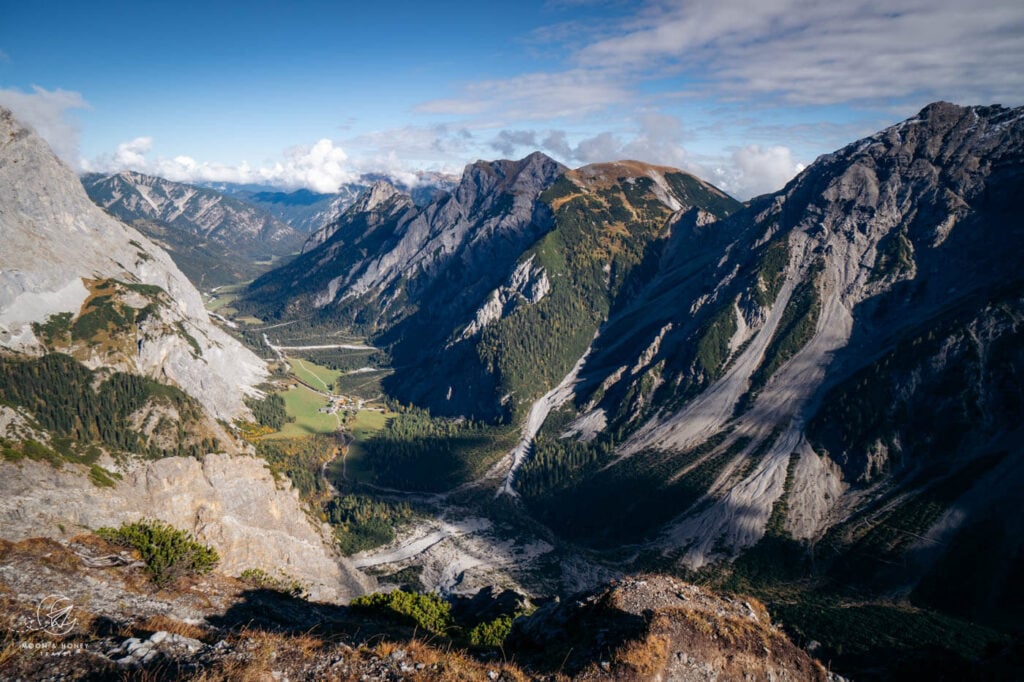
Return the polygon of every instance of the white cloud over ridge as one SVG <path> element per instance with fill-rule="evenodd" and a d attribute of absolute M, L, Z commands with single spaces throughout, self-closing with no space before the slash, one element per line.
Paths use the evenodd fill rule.
<path fill-rule="evenodd" d="M 171 158 L 161 157 L 149 158 L 148 153 L 153 149 L 153 138 L 146 136 L 119 144 L 116 151 L 111 155 L 86 163 L 84 169 L 95 172 L 112 172 L 130 170 L 161 177 L 177 182 L 193 183 L 200 182 L 223 182 L 264 184 L 294 189 L 301 187 L 324 193 L 336 192 L 341 184 L 358 180 L 360 171 L 353 167 L 346 152 L 329 139 L 322 139 L 312 145 L 295 147 L 286 151 L 283 160 L 255 168 L 245 162 L 234 165 L 198 161 L 191 157 L 182 155 Z"/>
<path fill-rule="evenodd" d="M 80 168 L 79 147 L 79 128 L 69 114 L 69 110 L 90 108 L 89 104 L 80 93 L 58 89 L 50 91 L 38 86 L 33 86 L 33 92 L 29 93 L 14 89 L 0 89 L 0 105 L 9 109 L 19 121 L 32 127 L 50 146 L 59 157 L 74 168 Z"/>
<path fill-rule="evenodd" d="M 803 163 L 796 162 L 790 148 L 780 145 L 765 147 L 758 145 L 748 145 L 733 151 L 729 158 L 708 173 L 702 176 L 737 197 L 745 200 L 758 195 L 776 191 L 781 188 L 805 167 Z"/>
<path fill-rule="evenodd" d="M 280 160 L 255 166 L 249 163 L 229 164 L 198 160 L 186 155 L 168 157 L 155 154 L 155 139 L 144 135 L 118 144 L 112 153 L 87 161 L 78 157 L 78 130 L 68 115 L 69 110 L 90 106 L 79 93 L 37 88 L 31 93 L 0 89 L 0 105 L 9 106 L 19 119 L 34 127 L 62 158 L 78 170 L 100 172 L 132 170 L 185 183 L 222 182 L 262 184 L 289 189 L 306 188 L 325 193 L 335 192 L 341 184 L 357 181 L 363 173 L 381 173 L 407 186 L 415 186 L 422 178 L 415 172 L 430 164 L 442 172 L 458 173 L 466 160 L 480 153 L 483 143 L 469 128 L 448 125 L 412 126 L 360 135 L 347 141 L 361 152 L 354 158 L 333 140 L 324 138 L 311 145 L 294 147 L 284 151 Z M 656 112 L 641 112 L 633 117 L 631 129 L 618 133 L 604 132 L 572 140 L 566 130 L 501 129 L 485 145 L 505 158 L 518 158 L 538 148 L 570 166 L 625 159 L 633 159 L 682 168 L 710 180 L 741 199 L 780 188 L 800 167 L 787 147 L 749 145 L 734 151 L 730 156 L 711 161 L 692 156 L 682 144 L 687 136 L 678 117 Z M 439 169 L 437 159 L 447 160 Z"/>

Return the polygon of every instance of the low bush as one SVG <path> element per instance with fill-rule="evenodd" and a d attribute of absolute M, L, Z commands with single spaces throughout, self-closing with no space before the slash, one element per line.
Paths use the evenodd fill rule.
<path fill-rule="evenodd" d="M 376 593 L 362 596 L 350 602 L 353 608 L 396 617 L 400 620 L 411 622 L 435 634 L 444 634 L 454 624 L 450 611 L 452 605 L 434 594 L 421 594 L 396 590 L 388 593 Z"/>
<path fill-rule="evenodd" d="M 267 589 L 291 595 L 297 597 L 304 597 L 308 594 L 305 586 L 297 579 L 283 572 L 276 577 L 259 568 L 247 568 L 238 577 L 256 588 Z"/>
<path fill-rule="evenodd" d="M 215 549 L 199 544 L 190 534 L 158 521 L 143 520 L 132 523 L 125 523 L 119 528 L 102 527 L 95 534 L 113 543 L 138 550 L 154 582 L 159 586 L 164 586 L 184 575 L 209 573 L 219 560 L 219 556 Z"/>
<path fill-rule="evenodd" d="M 496 647 L 501 647 L 511 631 L 513 623 L 513 618 L 507 615 L 503 615 L 491 621 L 480 623 L 471 629 L 468 636 L 470 644 L 475 646 Z"/>

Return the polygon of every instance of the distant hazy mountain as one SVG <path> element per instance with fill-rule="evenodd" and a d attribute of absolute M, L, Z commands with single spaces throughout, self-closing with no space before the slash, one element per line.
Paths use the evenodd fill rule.
<path fill-rule="evenodd" d="M 379 181 L 385 181 L 410 195 L 412 201 L 418 205 L 425 205 L 439 195 L 454 188 L 458 181 L 457 177 L 435 172 L 418 172 L 416 184 L 410 186 L 396 181 L 383 174 L 365 174 L 357 182 L 343 184 L 336 193 L 318 193 L 303 189 L 288 192 L 277 189 L 248 185 L 235 185 L 228 183 L 217 183 L 211 186 L 219 191 L 259 207 L 304 234 L 311 234 L 337 220 L 341 213 L 351 205 L 360 194 Z"/>
<path fill-rule="evenodd" d="M 288 192 L 277 190 L 264 190 L 256 192 L 242 190 L 233 192 L 232 196 L 262 209 L 306 235 L 314 232 L 333 220 L 365 189 L 366 184 L 343 185 L 337 193 L 329 194 L 318 193 L 305 189 Z"/>
<path fill-rule="evenodd" d="M 211 287 L 250 279 L 265 271 L 271 262 L 297 252 L 306 237 L 260 208 L 210 189 L 170 181 L 129 171 L 112 175 L 89 174 L 83 177 L 82 182 L 93 201 L 113 215 L 135 227 L 168 250 L 179 266 L 197 286 Z"/>

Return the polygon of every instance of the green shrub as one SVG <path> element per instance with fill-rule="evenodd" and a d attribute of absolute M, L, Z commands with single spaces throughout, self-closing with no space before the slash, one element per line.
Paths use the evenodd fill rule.
<path fill-rule="evenodd" d="M 395 538 L 395 527 L 412 518 L 413 514 L 412 509 L 405 503 L 391 503 L 364 495 L 347 494 L 340 497 L 330 499 L 323 508 L 329 523 L 333 526 L 339 547 L 343 554 L 347 555 L 389 543 Z"/>
<path fill-rule="evenodd" d="M 219 555 L 212 547 L 201 545 L 190 534 L 158 521 L 142 520 L 134 523 L 123 523 L 119 529 L 104 527 L 97 530 L 96 534 L 111 542 L 138 550 L 154 582 L 159 586 L 165 585 L 184 575 L 209 573 L 219 560 Z"/>
<path fill-rule="evenodd" d="M 511 631 L 513 622 L 513 618 L 508 615 L 503 615 L 491 621 L 481 623 L 471 629 L 469 633 L 469 640 L 470 644 L 476 646 L 501 647 L 504 641 Z"/>
<path fill-rule="evenodd" d="M 443 634 L 454 624 L 450 611 L 451 605 L 434 594 L 421 594 L 396 590 L 388 593 L 376 593 L 359 597 L 351 602 L 352 608 L 388 615 L 414 624 L 435 634 Z"/>

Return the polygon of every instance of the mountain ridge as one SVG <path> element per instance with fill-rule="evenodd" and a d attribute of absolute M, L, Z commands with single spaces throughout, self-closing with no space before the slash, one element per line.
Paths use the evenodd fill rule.
<path fill-rule="evenodd" d="M 252 278 L 268 268 L 256 264 L 287 257 L 299 250 L 305 236 L 260 208 L 212 190 L 131 171 L 122 171 L 111 175 L 89 174 L 82 177 L 82 182 L 91 199 L 110 214 L 133 226 L 171 251 L 177 263 L 196 285 L 210 288 Z"/>
<path fill-rule="evenodd" d="M 474 414 L 492 416 L 516 408 L 499 404 L 512 387 L 499 388 L 497 357 L 479 357 L 480 335 L 488 324 L 513 314 L 523 296 L 533 306 L 550 290 L 552 281 L 544 268 L 565 269 L 569 249 L 579 249 L 584 234 L 579 227 L 557 227 L 556 214 L 575 199 L 604 207 L 613 226 L 591 246 L 608 269 L 609 282 L 587 286 L 618 288 L 634 265 L 643 259 L 643 244 L 659 235 L 665 219 L 694 201 L 724 215 L 740 205 L 716 189 L 683 172 L 644 164 L 594 166 L 572 172 L 538 152 L 518 161 L 477 162 L 467 166 L 458 188 L 423 208 L 414 210 L 407 199 L 386 216 L 360 213 L 358 203 L 335 226 L 327 227 L 298 261 L 255 282 L 245 297 L 251 310 L 276 317 L 312 307 L 325 325 L 348 326 L 374 336 L 393 355 L 395 363 L 414 368 L 409 372 L 389 378 L 387 388 L 403 401 L 417 402 L 447 415 L 477 410 Z M 460 392 L 433 382 L 425 374 L 436 372 L 424 352 L 430 348 L 464 369 L 476 367 Z M 593 337 L 597 324 L 586 323 L 589 331 L 574 335 L 573 350 L 558 350 L 560 372 L 566 372 L 584 350 L 576 340 Z M 598 172 L 608 173 L 615 188 L 595 183 Z M 552 228 L 568 235 L 571 245 L 562 245 L 562 237 L 547 237 Z M 632 236 L 626 224 L 644 225 Z M 547 252 L 556 260 L 541 266 Z M 571 362 L 562 362 L 566 353 L 574 353 Z M 546 238 L 552 244 L 548 251 L 541 244 Z M 280 302 L 267 310 L 267 300 Z M 594 309 L 588 316 L 607 315 Z M 573 208 L 575 216 L 589 209 Z"/>

